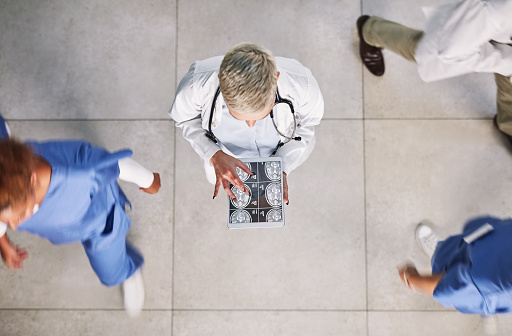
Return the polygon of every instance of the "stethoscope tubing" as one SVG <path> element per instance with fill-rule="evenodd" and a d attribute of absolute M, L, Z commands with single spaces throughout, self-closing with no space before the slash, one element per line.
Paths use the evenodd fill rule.
<path fill-rule="evenodd" d="M 277 89 L 276 93 L 276 97 L 274 107 L 278 104 L 282 103 L 286 103 L 290 108 L 290 112 L 292 113 L 293 123 L 293 131 L 291 136 L 287 136 L 282 133 L 278 128 L 275 122 L 273 114 L 273 108 L 270 114 L 273 125 L 275 129 L 280 136 L 286 140 L 283 141 L 279 140 L 277 147 L 270 156 L 275 156 L 277 150 L 285 144 L 292 140 L 301 141 L 301 137 L 295 137 L 296 130 L 298 126 L 292 102 L 290 100 L 282 98 Z M 212 131 L 213 113 L 214 115 L 216 102 L 220 93 L 220 85 L 216 91 L 211 105 L 208 126 L 208 130 L 206 130 L 205 135 L 206 136 L 215 143 L 218 144 L 218 140 Z"/>

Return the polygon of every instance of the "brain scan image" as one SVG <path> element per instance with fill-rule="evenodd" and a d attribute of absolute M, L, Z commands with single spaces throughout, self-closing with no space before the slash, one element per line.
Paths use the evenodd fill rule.
<path fill-rule="evenodd" d="M 274 206 L 280 206 L 282 201 L 282 194 L 280 184 L 276 183 L 270 183 L 266 188 L 265 192 L 265 196 L 267 201 L 269 205 Z"/>
<path fill-rule="evenodd" d="M 234 206 L 238 208 L 243 208 L 248 205 L 249 202 L 251 198 L 251 195 L 248 195 L 241 190 L 236 187 L 233 186 L 231 189 L 234 194 L 236 198 L 236 201 L 232 199 L 231 201 Z M 249 194 L 250 192 L 250 188 L 246 185 L 244 185 L 247 190 L 249 190 Z"/>
<path fill-rule="evenodd" d="M 282 221 L 282 215 L 281 210 L 273 209 L 267 213 L 267 222 L 278 222 Z"/>
<path fill-rule="evenodd" d="M 228 206 L 227 220 L 229 228 L 256 228 L 279 227 L 283 226 L 285 221 L 285 212 L 283 208 L 284 204 L 283 197 L 284 193 L 283 184 L 283 166 L 281 158 L 241 158 L 240 160 L 248 167 L 251 172 L 247 173 L 240 167 L 236 167 L 236 172 L 238 177 L 242 182 L 243 188 L 239 189 L 230 183 L 230 189 L 234 195 L 234 199 L 228 198 Z M 241 190 L 247 190 L 247 194 Z"/>
<path fill-rule="evenodd" d="M 281 171 L 281 166 L 280 162 L 274 161 L 270 161 L 272 162 L 266 162 L 265 165 L 265 172 L 268 178 L 272 180 L 280 180 L 282 174 Z"/>
<path fill-rule="evenodd" d="M 247 223 L 251 222 L 251 217 L 249 213 L 245 210 L 236 210 L 231 214 L 231 218 L 230 219 L 231 223 Z"/>
<path fill-rule="evenodd" d="M 244 182 L 248 179 L 250 175 L 248 174 L 243 170 L 237 167 L 236 166 L 236 171 L 240 179 Z M 244 162 L 245 165 L 250 169 L 251 169 L 251 164 L 247 162 Z"/>

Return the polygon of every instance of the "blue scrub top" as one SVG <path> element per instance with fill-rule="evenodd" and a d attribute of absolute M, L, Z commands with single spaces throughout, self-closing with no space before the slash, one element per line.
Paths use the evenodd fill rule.
<path fill-rule="evenodd" d="M 471 314 L 490 315 L 500 313 L 508 313 L 512 311 L 512 219 L 502 220 L 491 217 L 481 217 L 467 223 L 462 234 L 450 237 L 446 240 L 438 243 L 436 250 L 432 258 L 432 273 L 444 273 L 434 292 L 434 299 L 447 307 L 452 307 L 463 313 Z M 463 239 L 466 235 L 470 234 L 487 223 L 493 226 L 494 230 L 479 238 L 470 244 L 466 243 Z"/>
<path fill-rule="evenodd" d="M 35 154 L 39 155 L 49 162 L 52 169 L 50 185 L 45 197 L 39 206 L 39 210 L 18 228 L 22 231 L 27 231 L 47 239 L 54 244 L 61 244 L 88 240 L 101 235 L 105 231 L 107 217 L 117 203 L 123 210 L 128 201 L 118 185 L 117 180 L 119 173 L 118 160 L 132 155 L 131 150 L 124 150 L 112 153 L 82 141 L 54 141 L 52 142 L 27 142 L 34 150 Z M 115 215 L 114 225 L 129 225 L 129 221 L 125 224 L 118 222 L 123 219 Z"/>

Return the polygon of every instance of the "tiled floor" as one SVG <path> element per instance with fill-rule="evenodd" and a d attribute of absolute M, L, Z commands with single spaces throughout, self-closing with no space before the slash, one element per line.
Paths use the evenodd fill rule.
<path fill-rule="evenodd" d="M 131 320 L 124 314 L 119 288 L 103 288 L 94 275 L 80 245 L 55 247 L 36 237 L 17 232 L 11 234 L 12 240 L 30 251 L 23 270 L 14 272 L 0 266 L 0 335 L 224 335 L 333 335 L 374 336 L 481 335 L 481 319 L 447 310 L 428 297 L 409 293 L 400 283 L 395 267 L 407 259 L 417 262 L 422 270 L 428 271 L 428 263 L 416 249 L 412 234 L 416 223 L 427 218 L 446 234 L 456 233 L 469 218 L 483 214 L 510 217 L 512 179 L 510 147 L 493 127 L 495 85 L 491 74 L 476 74 L 428 84 L 418 78 L 415 66 L 386 51 L 387 73 L 382 79 L 371 76 L 359 63 L 354 22 L 361 13 L 380 15 L 421 29 L 424 19 L 419 5 L 437 4 L 442 0 L 333 0 L 311 1 L 169 0 L 125 1 L 0 0 L 0 113 L 9 120 L 13 133 L 22 139 L 83 138 L 110 149 L 133 148 L 136 159 L 162 175 L 162 192 L 153 196 L 141 193 L 134 185 L 122 184 L 133 204 L 133 224 L 129 238 L 145 255 L 146 308 L 141 317 Z M 227 230 L 226 225 L 226 198 L 210 199 L 214 188 L 206 182 L 199 159 L 166 114 L 173 101 L 175 87 L 193 61 L 224 53 L 235 43 L 248 40 L 265 44 L 277 55 L 295 58 L 310 68 L 320 84 L 325 100 L 325 118 L 317 130 L 317 148 L 306 163 L 290 175 L 290 204 L 286 209 L 287 224 L 284 228 L 261 230 Z M 501 335 L 512 333 L 512 319 L 500 317 Z"/>

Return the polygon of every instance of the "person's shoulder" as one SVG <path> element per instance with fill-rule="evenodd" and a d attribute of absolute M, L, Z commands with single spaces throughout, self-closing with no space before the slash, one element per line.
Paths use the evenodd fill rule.
<path fill-rule="evenodd" d="M 197 61 L 193 63 L 194 69 L 194 73 L 196 74 L 212 72 L 218 72 L 221 63 L 223 58 L 223 56 L 216 56 L 203 60 Z"/>
<path fill-rule="evenodd" d="M 289 90 L 294 90 L 298 93 L 301 92 L 300 96 L 306 95 L 307 92 L 316 95 L 319 91 L 318 85 L 315 78 L 310 69 L 305 66 L 295 59 L 280 57 L 276 57 L 276 61 L 277 69 L 280 74 L 278 81 L 278 86 L 285 88 L 289 88 Z"/>
<path fill-rule="evenodd" d="M 31 147 L 35 154 L 42 157 L 53 165 L 67 165 L 74 160 L 79 152 L 91 146 L 88 142 L 79 140 L 48 140 L 44 141 L 28 140 L 24 143 Z"/>
<path fill-rule="evenodd" d="M 200 97 L 199 100 L 204 99 L 203 94 L 199 93 L 202 91 L 209 92 L 211 86 L 216 88 L 218 85 L 218 75 L 221 62 L 222 62 L 223 56 L 214 57 L 199 61 L 194 62 L 191 66 L 188 72 L 181 81 L 177 91 L 177 95 L 188 95 L 190 91 L 194 92 L 193 95 Z"/>
<path fill-rule="evenodd" d="M 52 159 L 56 162 L 65 161 L 74 162 L 78 162 L 82 159 L 87 158 L 92 155 L 98 155 L 97 153 L 104 154 L 109 152 L 103 148 L 94 146 L 90 142 L 83 140 L 58 140 L 38 141 L 26 141 L 25 143 L 33 148 L 35 153 L 48 159 Z"/>
<path fill-rule="evenodd" d="M 309 69 L 302 64 L 298 61 L 294 59 L 282 57 L 275 57 L 276 63 L 276 65 L 278 69 L 278 71 L 283 72 L 283 71 L 289 74 L 301 76 L 307 76 Z"/>
<path fill-rule="evenodd" d="M 25 143 L 37 151 L 52 151 L 56 152 L 65 151 L 90 145 L 88 142 L 81 140 L 49 140 L 41 141 L 31 140 L 27 140 Z"/>

